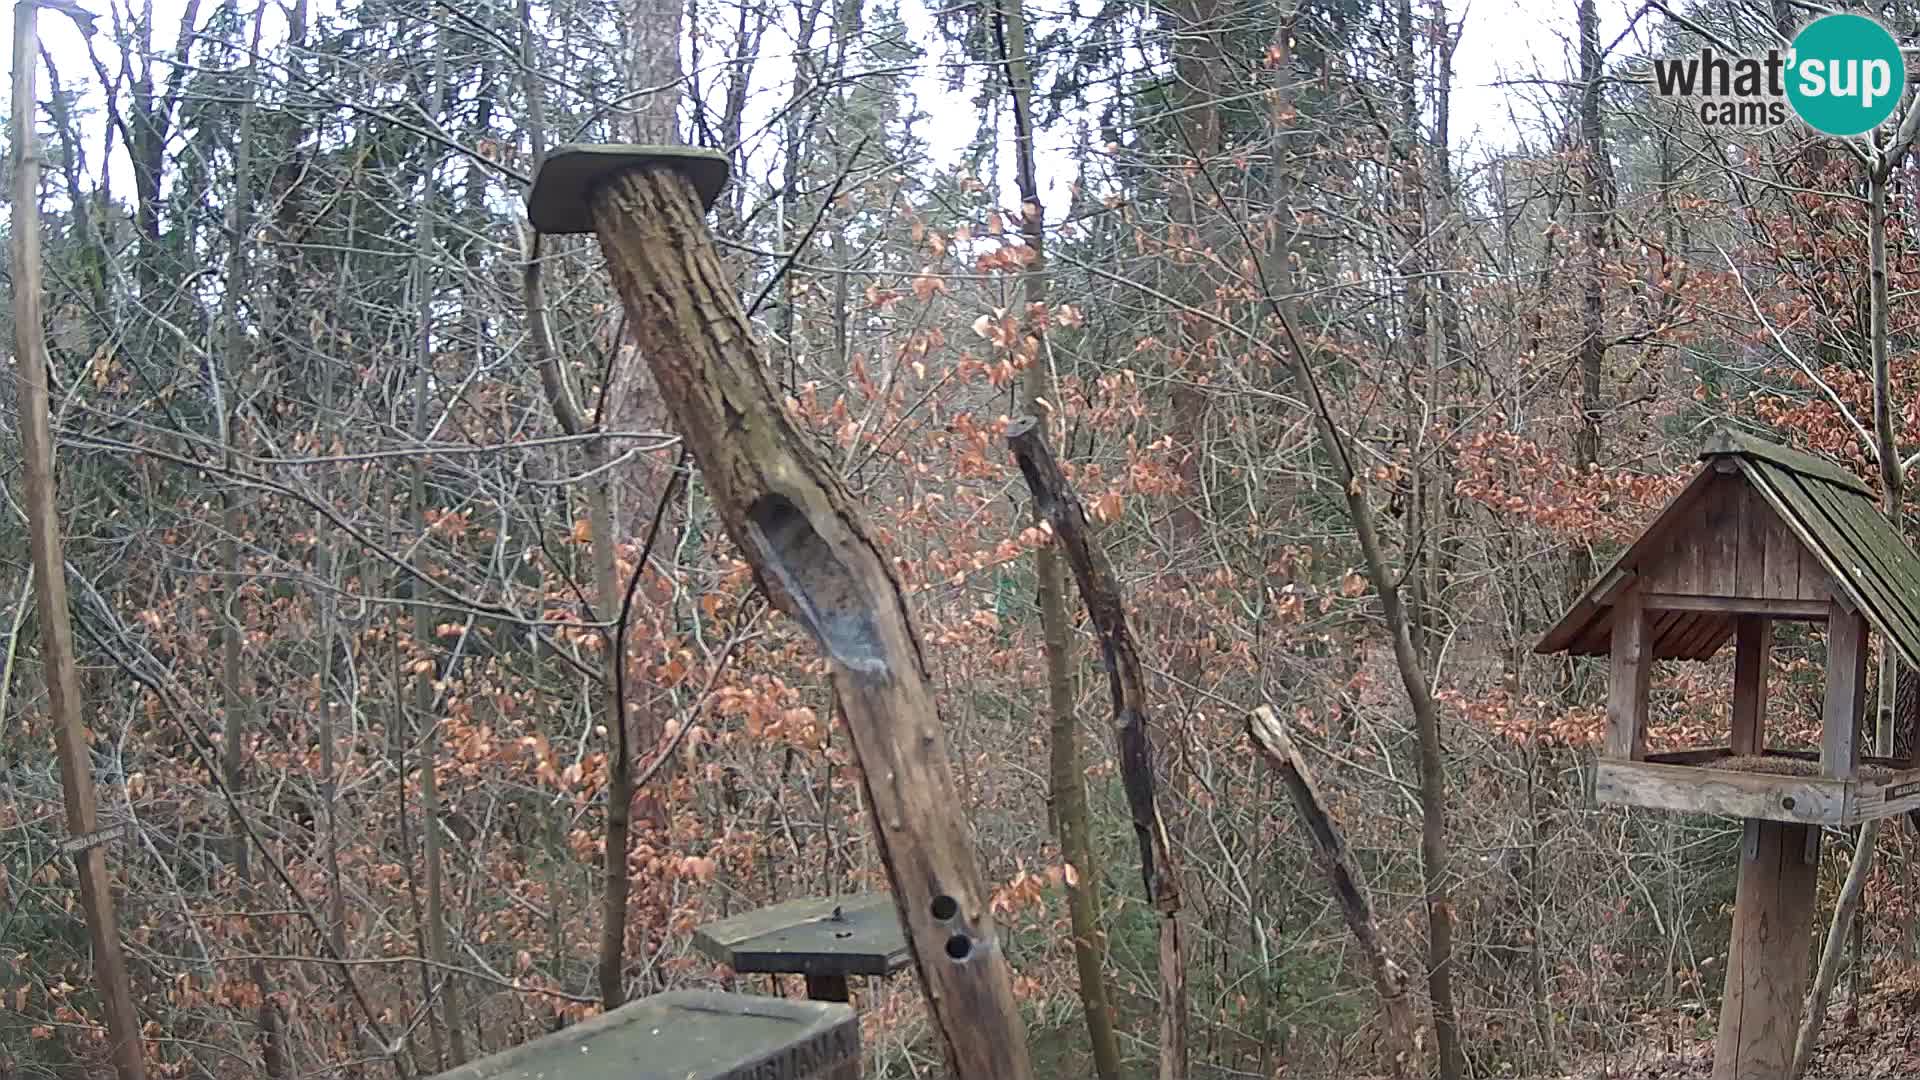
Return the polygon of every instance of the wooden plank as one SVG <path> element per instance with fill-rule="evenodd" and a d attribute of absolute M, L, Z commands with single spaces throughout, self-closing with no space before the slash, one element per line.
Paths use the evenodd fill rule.
<path fill-rule="evenodd" d="M 441 1074 L 436 1080 L 533 1080 L 564 1077 L 574 1080 L 713 1080 L 748 1077 L 770 1080 L 859 1080 L 861 1064 L 860 1025 L 855 1011 L 848 1005 L 693 990 L 654 995 L 580 1021 L 561 1030 Z"/>
<path fill-rule="evenodd" d="M 1873 505 L 1837 492 L 1829 485 L 1797 481 L 1809 502 L 1818 507 L 1824 515 L 1830 531 L 1828 550 L 1834 552 L 1839 565 L 1833 568 L 1845 574 L 1854 595 L 1871 607 L 1890 630 L 1916 624 L 1915 611 L 1907 604 L 1904 593 L 1920 584 L 1920 573 L 1916 573 L 1910 558 L 1892 549 L 1887 542 L 1890 530 Z"/>
<path fill-rule="evenodd" d="M 1736 596 L 1738 585 L 1739 517 L 1737 500 L 1746 483 L 1738 476 L 1721 475 L 1716 479 L 1703 500 L 1704 514 L 1701 528 L 1692 536 L 1699 563 L 1694 592 L 1708 596 Z"/>
<path fill-rule="evenodd" d="M 1806 599 L 1807 584 L 1801 581 L 1803 559 L 1807 557 L 1805 546 L 1781 519 L 1781 514 L 1759 489 L 1749 473 L 1749 497 L 1766 511 L 1766 521 L 1761 539 L 1765 552 L 1762 574 L 1762 594 L 1769 597 Z M 1824 594 L 1815 598 L 1824 601 Z"/>
<path fill-rule="evenodd" d="M 1849 824 L 1895 816 L 1920 809 L 1920 769 L 1909 769 L 1897 773 L 1884 783 L 1860 785 L 1852 801 Z"/>
<path fill-rule="evenodd" d="M 1776 473 L 1770 482 L 1806 511 L 1806 527 L 1822 533 L 1819 546 L 1825 568 L 1844 577 L 1846 590 L 1868 609 L 1867 613 L 1903 658 L 1920 652 L 1920 592 L 1920 562 L 1914 559 L 1911 551 L 1870 502 L 1818 481 Z"/>
<path fill-rule="evenodd" d="M 1873 504 L 1834 491 L 1831 487 L 1802 482 L 1812 498 L 1824 509 L 1835 526 L 1836 544 L 1849 545 L 1851 552 L 1848 568 L 1857 585 L 1855 591 L 1871 608 L 1876 621 L 1902 654 L 1920 651 L 1920 563 Z"/>
<path fill-rule="evenodd" d="M 1819 566 L 1838 570 L 1844 561 L 1845 552 L 1835 550 L 1825 514 L 1800 485 L 1792 474 L 1770 469 L 1763 465 L 1753 465 L 1747 473 L 1755 487 L 1776 511 L 1782 524 L 1788 528 L 1794 538 L 1812 555 Z M 1849 580 L 1833 583 L 1851 590 L 1855 585 Z M 1774 565 L 1769 551 L 1769 569 Z M 1805 596 L 1804 585 L 1799 591 Z"/>
<path fill-rule="evenodd" d="M 1738 479 L 1734 495 L 1736 506 L 1738 538 L 1738 565 L 1734 595 L 1745 598 L 1766 598 L 1774 595 L 1767 592 L 1765 570 L 1768 531 L 1773 527 L 1773 512 L 1760 500 L 1743 474 Z"/>
<path fill-rule="evenodd" d="M 1605 751 L 1608 757 L 1639 760 L 1645 753 L 1649 677 L 1653 659 L 1647 615 L 1638 592 L 1629 592 L 1615 605 L 1610 652 L 1610 678 L 1607 733 Z"/>
<path fill-rule="evenodd" d="M 1700 765 L 1733 755 L 1734 751 L 1728 746 L 1714 746 L 1675 751 L 1649 752 L 1644 760 L 1649 763 L 1687 765 Z"/>
<path fill-rule="evenodd" d="M 1643 564 L 1650 565 L 1666 552 L 1674 537 L 1691 523 L 1698 497 L 1716 477 L 1710 466 L 1699 470 L 1682 490 L 1673 498 L 1648 527 L 1614 562 L 1598 580 L 1538 642 L 1533 650 L 1538 654 L 1549 654 L 1567 651 L 1588 624 L 1597 594 L 1603 591 L 1616 590 L 1619 583 L 1613 571 L 1637 572 Z"/>
<path fill-rule="evenodd" d="M 1703 659 L 1711 655 L 1717 644 L 1732 634 L 1733 618 L 1727 615 L 1704 612 L 1688 613 L 1688 619 L 1673 634 L 1671 644 L 1656 650 L 1655 656 L 1669 656 L 1687 659 Z"/>
<path fill-rule="evenodd" d="M 1746 826 L 1754 842 L 1743 847 L 1720 1025 L 1714 1060 L 1713 1080 L 1784 1080 L 1789 1072 L 1807 978 L 1819 861 L 1806 856 L 1819 839 L 1816 831 L 1810 838 L 1807 826 L 1768 821 L 1749 821 Z"/>
<path fill-rule="evenodd" d="M 1857 774 L 1858 728 L 1864 704 L 1867 661 L 1867 626 L 1864 616 L 1844 613 L 1836 601 L 1827 621 L 1827 684 L 1822 715 L 1821 768 L 1824 776 L 1851 780 Z"/>
<path fill-rule="evenodd" d="M 1764 748 L 1767 693 L 1766 677 L 1771 645 L 1771 622 L 1765 618 L 1754 615 L 1740 615 L 1737 620 L 1731 746 L 1734 754 L 1757 754 Z"/>
<path fill-rule="evenodd" d="M 1735 620 L 1730 617 L 1716 619 L 1708 628 L 1710 632 L 1700 643 L 1690 658 L 1697 660 L 1706 660 L 1712 658 L 1734 636 Z"/>
<path fill-rule="evenodd" d="M 1837 463 L 1742 433 L 1723 429 L 1709 437 L 1699 456 L 1702 460 L 1724 454 L 1760 459 L 1786 470 L 1824 479 L 1871 498 L 1872 492 L 1864 480 Z"/>
<path fill-rule="evenodd" d="M 1598 802 L 1719 816 L 1837 825 L 1844 821 L 1849 783 L 1820 777 L 1796 777 L 1603 758 L 1596 765 L 1595 791 Z"/>
<path fill-rule="evenodd" d="M 1666 593 L 1646 593 L 1643 604 L 1651 611 L 1676 611 L 1709 612 L 1737 615 L 1757 615 L 1775 619 L 1818 621 L 1826 619 L 1828 608 L 1825 597 L 1817 601 L 1794 598 L 1776 599 L 1758 596 L 1695 596 Z"/>

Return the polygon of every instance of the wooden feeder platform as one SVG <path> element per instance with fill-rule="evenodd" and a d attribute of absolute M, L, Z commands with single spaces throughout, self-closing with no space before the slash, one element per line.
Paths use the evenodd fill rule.
<path fill-rule="evenodd" d="M 655 995 L 590 1018 L 561 1031 L 441 1074 L 436 1080 L 834 1080 L 859 1080 L 861 1057 L 858 1017 L 848 1005 L 701 991 L 681 991 Z"/>
<path fill-rule="evenodd" d="M 885 977 L 909 965 L 912 958 L 891 894 L 852 895 L 834 899 L 799 898 L 696 928 L 693 944 L 704 954 L 733 968 L 736 973 L 798 974 L 806 976 L 810 999 L 846 1002 L 848 976 Z"/>
<path fill-rule="evenodd" d="M 1603 759 L 1596 766 L 1595 793 L 1598 803 L 1825 826 L 1851 826 L 1920 809 L 1920 770 L 1902 770 L 1893 759 L 1863 755 L 1851 780 L 1821 776 L 1818 752 L 1769 749 L 1759 754 L 1737 754 L 1729 745 L 1664 753 L 1648 753 L 1643 761 Z"/>

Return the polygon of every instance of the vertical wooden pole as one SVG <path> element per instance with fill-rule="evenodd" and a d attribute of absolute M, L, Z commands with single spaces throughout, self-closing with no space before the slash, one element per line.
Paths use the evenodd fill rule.
<path fill-rule="evenodd" d="M 1817 827 L 1765 820 L 1748 820 L 1743 844 L 1720 1028 L 1714 1060 L 1713 1080 L 1788 1080 L 1808 970 L 1817 881 Z"/>
<path fill-rule="evenodd" d="M 12 166 L 14 179 L 10 247 L 15 327 L 16 388 L 35 602 L 42 633 L 42 657 L 64 793 L 68 832 L 78 838 L 97 831 L 95 796 L 69 609 L 54 481 L 49 389 L 42 323 L 42 293 L 35 116 L 38 51 L 35 2 L 28 0 L 15 6 L 12 94 Z M 99 993 L 109 1035 L 111 1060 L 119 1080 L 145 1080 L 143 1049 L 116 922 L 104 847 L 93 841 L 74 853 L 80 903 L 86 919 Z"/>
<path fill-rule="evenodd" d="M 1736 648 L 1732 719 L 1731 749 L 1737 755 L 1761 754 L 1765 747 L 1765 717 L 1767 696 L 1766 671 L 1771 649 L 1771 620 L 1759 615 L 1739 615 L 1736 624 Z"/>
<path fill-rule="evenodd" d="M 1837 601 L 1831 601 L 1827 625 L 1827 683 L 1822 721 L 1821 768 L 1822 776 L 1850 779 L 1856 775 L 1860 722 L 1862 717 L 1867 661 L 1867 625 L 1863 615 L 1846 609 Z"/>
<path fill-rule="evenodd" d="M 1653 658 L 1649 625 L 1641 593 L 1634 588 L 1623 594 L 1615 604 L 1611 632 L 1609 696 L 1605 753 L 1613 759 L 1641 760 L 1645 757 L 1649 675 Z"/>

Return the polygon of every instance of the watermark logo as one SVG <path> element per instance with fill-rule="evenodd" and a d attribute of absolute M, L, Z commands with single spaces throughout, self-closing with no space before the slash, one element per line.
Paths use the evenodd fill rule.
<path fill-rule="evenodd" d="M 1790 111 L 1819 133 L 1849 138 L 1869 132 L 1889 119 L 1901 101 L 1908 77 L 1897 40 L 1876 20 L 1856 14 L 1831 14 L 1811 21 L 1798 32 L 1787 49 L 1771 48 L 1760 56 L 1728 57 L 1706 47 L 1698 54 L 1653 60 L 1655 90 L 1658 97 L 1691 101 L 1702 124 L 1722 128 L 1754 128 L 1784 124 Z"/>

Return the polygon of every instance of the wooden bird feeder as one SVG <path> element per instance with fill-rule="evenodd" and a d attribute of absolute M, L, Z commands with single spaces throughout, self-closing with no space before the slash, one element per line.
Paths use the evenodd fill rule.
<path fill-rule="evenodd" d="M 1906 663 L 1920 667 L 1920 560 L 1880 512 L 1867 485 L 1831 462 L 1735 433 L 1721 432 L 1703 448 L 1699 473 L 1539 643 L 1536 652 L 1610 657 L 1606 738 L 1596 767 L 1595 796 L 1603 803 L 1738 817 L 1745 830 L 1714 1080 L 1773 1080 L 1787 1076 L 1807 975 L 1820 829 L 1887 817 L 1920 807 L 1920 771 L 1859 752 L 1870 631 Z M 1736 647 L 1727 744 L 1650 754 L 1646 745 L 1649 670 L 1654 659 L 1709 659 L 1731 638 Z M 1769 748 L 1766 729 L 1766 670 L 1774 620 L 1827 624 L 1826 688 L 1818 752 Z"/>
<path fill-rule="evenodd" d="M 892 897 L 880 894 L 826 899 L 797 899 L 708 924 L 695 930 L 694 943 L 707 956 L 729 965 L 736 973 L 797 974 L 805 976 L 809 999 L 842 1002 L 849 1001 L 848 977 L 885 977 L 911 964 L 911 957 Z"/>
<path fill-rule="evenodd" d="M 858 1018 L 848 1005 L 820 1002 L 805 1002 L 704 991 L 682 991 L 651 996 L 588 1019 L 563 1030 L 441 1074 L 437 1080 L 747 1080 L 859 1080 L 861 1056 Z"/>

